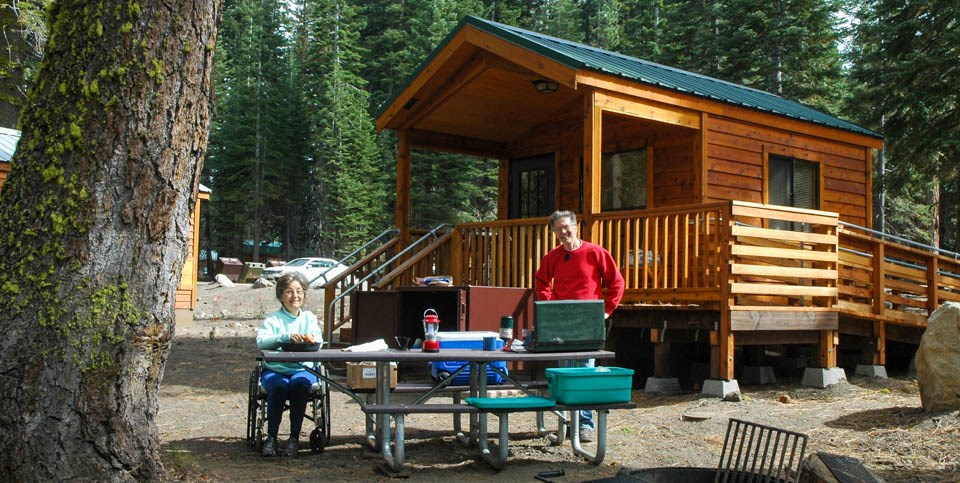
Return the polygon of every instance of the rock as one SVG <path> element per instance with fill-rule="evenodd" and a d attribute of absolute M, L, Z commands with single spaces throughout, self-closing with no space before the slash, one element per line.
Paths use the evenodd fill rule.
<path fill-rule="evenodd" d="M 947 302 L 930 316 L 916 356 L 916 364 L 917 378 L 922 405 L 926 411 L 943 411 L 960 409 L 960 304 Z"/>
<path fill-rule="evenodd" d="M 215 279 L 216 283 L 223 287 L 231 287 L 235 285 L 226 275 L 222 274 L 216 274 Z"/>
<path fill-rule="evenodd" d="M 713 418 L 716 414 L 712 412 L 708 411 L 703 411 L 694 410 L 683 413 L 681 416 L 681 420 L 686 421 L 702 421 Z"/>
<path fill-rule="evenodd" d="M 788 404 L 792 402 L 791 396 L 783 394 L 785 395 L 780 395 L 778 401 L 784 404 Z"/>
<path fill-rule="evenodd" d="M 259 278 L 253 283 L 251 288 L 257 289 L 258 288 L 266 288 L 275 286 L 275 282 L 263 278 Z"/>
<path fill-rule="evenodd" d="M 728 393 L 723 396 L 722 400 L 728 402 L 742 402 L 742 397 L 741 392 L 737 391 Z"/>

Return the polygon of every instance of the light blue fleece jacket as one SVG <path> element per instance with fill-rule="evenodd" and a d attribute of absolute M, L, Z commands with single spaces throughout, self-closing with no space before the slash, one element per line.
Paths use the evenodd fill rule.
<path fill-rule="evenodd" d="M 309 311 L 301 310 L 299 316 L 295 316 L 282 307 L 280 309 L 267 315 L 259 328 L 257 338 L 257 345 L 259 350 L 282 350 L 279 345 L 289 342 L 291 334 L 313 334 L 315 342 L 322 343 L 322 332 L 315 314 Z M 268 362 L 264 364 L 266 368 L 286 375 L 291 375 L 303 369 L 303 366 L 315 367 L 313 363 L 272 363 Z"/>

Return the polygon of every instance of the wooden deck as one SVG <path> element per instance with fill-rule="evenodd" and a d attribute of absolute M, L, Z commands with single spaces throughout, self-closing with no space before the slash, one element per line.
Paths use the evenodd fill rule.
<path fill-rule="evenodd" d="M 843 333 L 875 340 L 864 360 L 880 365 L 885 364 L 885 340 L 890 329 L 899 334 L 903 328 L 921 334 L 929 314 L 946 301 L 960 301 L 960 261 L 876 238 L 841 225 L 835 213 L 734 201 L 672 208 L 609 213 L 580 221 L 582 237 L 608 248 L 620 265 L 626 284 L 622 311 L 671 310 L 708 311 L 716 314 L 717 323 L 692 323 L 697 330 L 708 329 L 712 355 L 711 378 L 734 379 L 734 350 L 737 345 L 816 343 L 820 368 L 837 367 L 837 346 Z M 410 252 L 370 284 L 370 289 L 387 289 L 410 284 L 415 276 L 450 275 L 457 285 L 531 287 L 540 258 L 558 243 L 543 218 L 462 224 Z M 345 305 L 331 311 L 334 330 L 349 323 L 349 310 Z M 346 274 L 327 286 L 328 300 L 348 287 Z M 381 252 L 354 266 L 356 273 L 370 272 Z M 652 331 L 651 342 L 663 341 L 662 333 Z"/>

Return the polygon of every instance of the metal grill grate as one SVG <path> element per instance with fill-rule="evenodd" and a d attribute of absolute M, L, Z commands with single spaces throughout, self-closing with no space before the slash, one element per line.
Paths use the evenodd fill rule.
<path fill-rule="evenodd" d="M 841 483 L 880 483 L 881 481 L 862 465 L 857 459 L 845 456 L 826 453 L 817 453 L 823 463 L 837 479 Z"/>
<path fill-rule="evenodd" d="M 807 442 L 807 435 L 732 418 L 728 423 L 722 454 L 714 482 L 798 482 L 803 468 L 803 460 Z"/>

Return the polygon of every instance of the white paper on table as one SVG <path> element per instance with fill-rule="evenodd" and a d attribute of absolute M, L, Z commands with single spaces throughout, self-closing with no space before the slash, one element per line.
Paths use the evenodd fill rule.
<path fill-rule="evenodd" d="M 366 352 L 383 351 L 388 350 L 388 346 L 386 342 L 382 339 L 377 339 L 377 340 L 366 343 L 356 345 L 342 349 L 342 351 L 355 352 Z"/>

